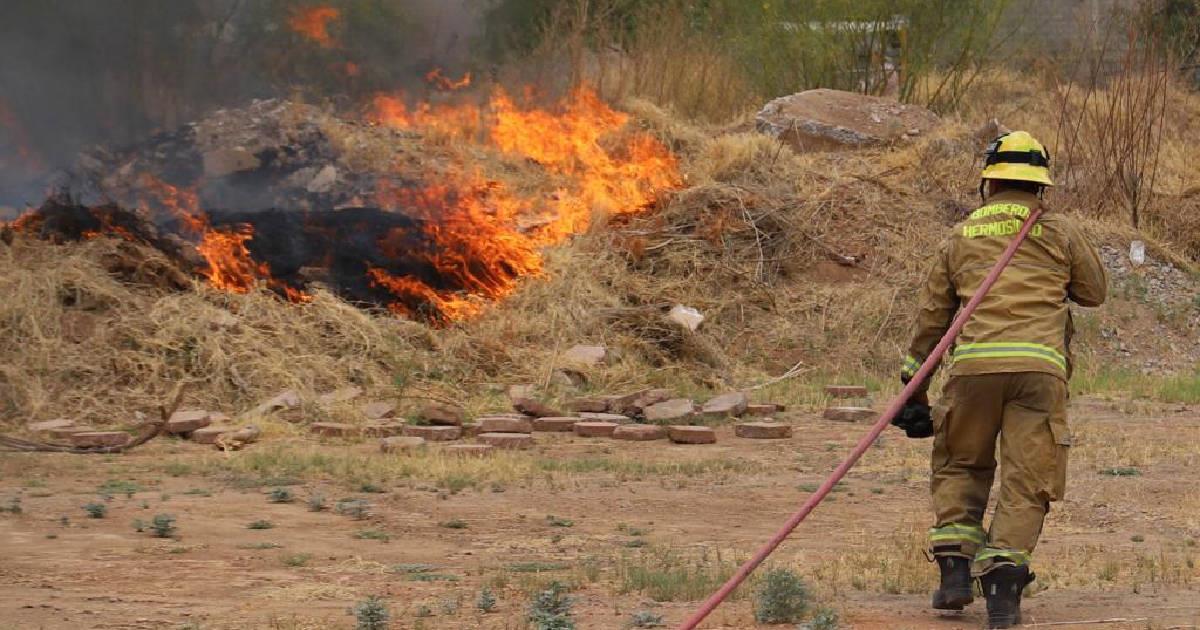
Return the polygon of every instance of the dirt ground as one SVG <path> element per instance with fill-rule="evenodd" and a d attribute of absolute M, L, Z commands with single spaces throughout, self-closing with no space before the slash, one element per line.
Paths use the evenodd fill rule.
<path fill-rule="evenodd" d="M 790 441 L 743 441 L 721 426 L 718 445 L 692 446 L 594 440 L 540 433 L 536 450 L 481 459 L 449 459 L 433 446 L 423 453 L 379 454 L 373 442 L 314 442 L 273 427 L 263 443 L 226 455 L 192 444 L 163 438 L 124 456 L 0 454 L 0 628 L 351 628 L 350 608 L 371 594 L 386 600 L 395 628 L 522 628 L 531 597 L 555 579 L 571 588 L 578 628 L 626 628 L 636 612 L 649 611 L 673 626 L 780 524 L 865 430 L 865 426 L 827 422 L 808 412 L 784 418 L 798 426 Z M 1066 628 L 1194 628 L 1200 626 L 1196 538 L 1200 537 L 1200 412 L 1181 407 L 1089 399 L 1075 402 L 1072 420 L 1077 436 L 1067 500 L 1055 506 L 1036 556 L 1037 583 L 1026 603 L 1026 622 Z M 936 568 L 922 556 L 924 530 L 928 525 L 927 448 L 891 430 L 846 481 L 778 551 L 768 566 L 792 568 L 808 578 L 815 606 L 836 609 L 843 628 L 978 628 L 982 622 L 982 601 L 957 616 L 939 617 L 926 607 Z M 705 628 L 753 628 L 752 597 L 745 590 L 711 617 Z M 174 537 L 156 538 L 149 524 L 158 513 L 176 517 Z M 485 587 L 497 597 L 495 611 L 484 614 L 475 603 Z M 84 504 L 105 505 L 104 518 L 89 518 Z M 294 501 L 273 504 L 271 491 L 286 489 Z M 314 495 L 325 499 L 323 511 L 311 510 Z M 1099 625 L 1075 623 L 1115 618 L 1128 620 Z M 366 500 L 361 515 L 347 499 Z M 271 528 L 251 529 L 254 521 L 269 521 Z"/>

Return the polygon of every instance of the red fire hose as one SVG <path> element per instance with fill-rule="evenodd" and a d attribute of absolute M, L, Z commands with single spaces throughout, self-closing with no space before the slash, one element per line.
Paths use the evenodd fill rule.
<path fill-rule="evenodd" d="M 929 376 L 978 306 L 1010 262 L 1041 214 L 1041 208 L 1035 208 L 967 304 L 962 308 L 945 334 L 901 393 L 890 402 L 875 424 L 824 482 L 783 525 L 772 538 L 738 569 L 736 573 L 703 603 L 695 613 L 679 626 L 679 630 L 693 630 L 775 550 L 801 522 L 805 519 L 857 462 L 887 427 L 906 402 Z"/>

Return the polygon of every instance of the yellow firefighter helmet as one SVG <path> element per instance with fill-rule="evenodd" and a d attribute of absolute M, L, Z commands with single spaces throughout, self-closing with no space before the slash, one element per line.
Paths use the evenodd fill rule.
<path fill-rule="evenodd" d="M 1009 180 L 1026 181 L 1048 186 L 1054 186 L 1049 170 L 1049 153 L 1039 141 L 1025 131 L 1015 131 L 1003 135 L 994 140 L 987 148 L 985 165 L 981 177 L 985 180 Z"/>

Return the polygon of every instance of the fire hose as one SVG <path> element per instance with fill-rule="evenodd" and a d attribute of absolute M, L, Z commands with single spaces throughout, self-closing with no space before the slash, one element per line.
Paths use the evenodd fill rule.
<path fill-rule="evenodd" d="M 904 405 L 932 373 L 971 316 L 1011 261 L 1042 213 L 1041 208 L 1034 208 L 1016 235 L 1009 244 L 969 301 L 963 306 L 942 338 L 901 392 L 892 400 L 871 429 L 819 487 L 782 526 L 769 541 L 748 560 L 715 592 L 705 601 L 697 611 L 679 626 L 679 630 L 693 630 L 743 582 L 791 533 L 821 502 L 858 461 L 888 426 Z"/>

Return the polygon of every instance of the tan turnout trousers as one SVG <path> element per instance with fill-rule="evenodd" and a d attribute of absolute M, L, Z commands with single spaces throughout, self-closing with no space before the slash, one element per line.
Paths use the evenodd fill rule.
<path fill-rule="evenodd" d="M 1060 377 L 1042 372 L 1015 372 L 952 377 L 933 411 L 935 433 L 932 460 L 932 494 L 937 524 L 931 532 L 931 547 L 935 555 L 958 555 L 975 559 L 974 573 L 982 574 L 999 562 L 1027 563 L 1037 543 L 1050 502 L 1060 499 L 1065 489 L 1068 454 L 1071 438 L 1066 415 L 1067 385 Z M 999 439 L 1000 491 L 991 524 L 986 536 L 982 526 L 997 465 L 996 452 Z"/>

